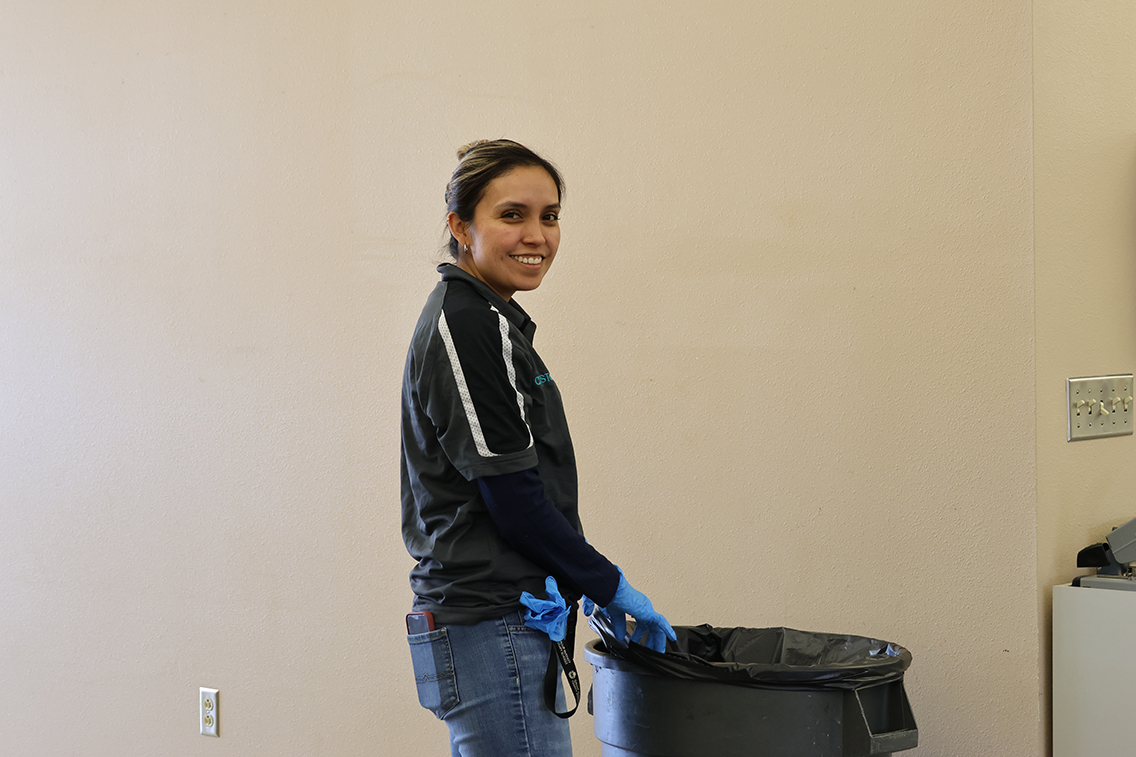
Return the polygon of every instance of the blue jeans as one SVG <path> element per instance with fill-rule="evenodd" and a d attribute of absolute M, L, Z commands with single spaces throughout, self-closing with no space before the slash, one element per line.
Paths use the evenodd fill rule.
<path fill-rule="evenodd" d="M 520 612 L 472 625 L 444 625 L 430 632 L 408 636 L 420 704 L 445 722 L 450 730 L 451 757 L 572 757 L 568 722 L 551 712 L 543 700 L 543 679 L 548 665 L 551 644 L 547 634 L 524 626 Z M 565 710 L 562 681 L 558 680 L 557 709 Z"/>

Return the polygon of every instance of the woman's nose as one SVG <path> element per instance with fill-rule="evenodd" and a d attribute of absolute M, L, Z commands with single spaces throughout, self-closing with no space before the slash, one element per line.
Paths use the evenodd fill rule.
<path fill-rule="evenodd" d="M 524 229 L 524 233 L 522 239 L 526 244 L 537 245 L 543 244 L 545 240 L 544 230 L 538 218 L 526 223 Z"/>

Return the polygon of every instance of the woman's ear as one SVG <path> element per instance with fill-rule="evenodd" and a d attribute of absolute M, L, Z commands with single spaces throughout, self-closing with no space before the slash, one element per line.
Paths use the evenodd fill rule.
<path fill-rule="evenodd" d="M 448 213 L 447 221 L 451 235 L 457 240 L 461 248 L 468 248 L 470 244 L 469 224 L 461 220 L 455 212 Z"/>

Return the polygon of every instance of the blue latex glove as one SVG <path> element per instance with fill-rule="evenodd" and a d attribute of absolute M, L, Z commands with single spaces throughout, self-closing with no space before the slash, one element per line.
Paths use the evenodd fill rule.
<path fill-rule="evenodd" d="M 665 617 L 653 609 L 651 602 L 645 595 L 631 587 L 621 572 L 619 585 L 613 598 L 605 609 L 612 621 L 612 628 L 617 639 L 626 638 L 626 616 L 629 615 L 636 619 L 636 627 L 631 640 L 660 653 L 665 651 L 666 640 L 677 641 L 677 636 Z"/>
<path fill-rule="evenodd" d="M 565 601 L 559 591 L 557 583 L 554 577 L 548 576 L 545 583 L 548 599 L 539 599 L 527 591 L 522 593 L 520 601 L 527 608 L 524 618 L 524 625 L 545 632 L 553 642 L 562 641 L 566 638 L 568 610 Z"/>

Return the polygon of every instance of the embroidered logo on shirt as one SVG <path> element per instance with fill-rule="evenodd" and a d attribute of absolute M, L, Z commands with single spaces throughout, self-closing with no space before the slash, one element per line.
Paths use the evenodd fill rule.
<path fill-rule="evenodd" d="M 547 373 L 540 375 L 535 378 L 535 384 L 539 386 L 543 384 L 552 382 L 550 373 Z"/>

